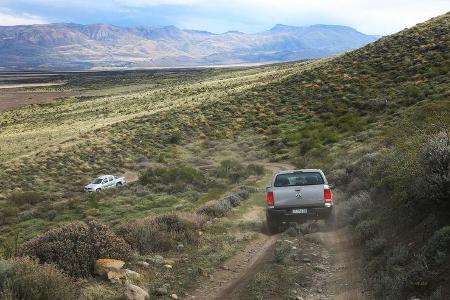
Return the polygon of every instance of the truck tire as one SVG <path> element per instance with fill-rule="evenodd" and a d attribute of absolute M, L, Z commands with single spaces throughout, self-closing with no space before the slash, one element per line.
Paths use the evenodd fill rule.
<path fill-rule="evenodd" d="M 122 183 L 121 182 L 117 182 L 116 185 L 116 187 L 118 187 L 122 186 Z"/>
<path fill-rule="evenodd" d="M 266 214 L 267 226 L 269 233 L 274 234 L 278 233 L 279 231 L 279 221 L 275 218 L 271 216 L 268 213 Z"/>

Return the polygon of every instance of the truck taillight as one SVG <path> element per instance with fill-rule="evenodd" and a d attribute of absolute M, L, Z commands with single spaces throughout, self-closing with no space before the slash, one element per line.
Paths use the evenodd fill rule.
<path fill-rule="evenodd" d="M 267 199 L 267 205 L 271 207 L 275 206 L 274 205 L 274 197 L 273 192 L 267 192 L 266 201 Z"/>
<path fill-rule="evenodd" d="M 332 194 L 331 189 L 324 189 L 324 198 L 326 203 L 331 203 L 332 201 Z"/>

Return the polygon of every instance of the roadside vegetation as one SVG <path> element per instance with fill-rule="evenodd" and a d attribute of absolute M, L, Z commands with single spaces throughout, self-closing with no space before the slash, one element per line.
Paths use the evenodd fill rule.
<path fill-rule="evenodd" d="M 292 163 L 298 167 L 322 168 L 346 195 L 341 202 L 343 225 L 352 225 L 367 258 L 367 281 L 381 298 L 398 299 L 415 296 L 442 299 L 450 295 L 448 288 L 449 210 L 449 54 L 448 25 L 450 14 L 445 15 L 335 58 L 238 70 L 210 70 L 148 76 L 138 73 L 113 75 L 103 84 L 102 77 L 85 83 L 80 77 L 63 87 L 76 90 L 86 85 L 91 96 L 73 97 L 49 104 L 0 113 L 0 178 L 0 252 L 4 259 L 0 261 L 0 276 L 12 277 L 10 284 L 0 286 L 0 292 L 10 295 L 17 292 L 23 268 L 32 268 L 37 262 L 15 258 L 21 255 L 31 256 L 46 264 L 42 272 L 64 272 L 57 280 L 71 280 L 92 276 L 89 264 L 104 255 L 125 259 L 130 266 L 144 275 L 134 283 L 148 288 L 153 295 L 164 294 L 164 290 L 183 292 L 193 288 L 201 276 L 205 276 L 254 236 L 256 230 L 241 230 L 229 219 L 252 207 L 262 207 L 262 193 L 254 188 L 263 188 L 268 171 L 263 167 L 267 161 Z M 139 179 L 120 189 L 87 195 L 81 192 L 83 185 L 100 173 L 134 173 Z M 97 295 L 111 295 L 109 299 L 119 298 L 124 292 L 99 280 L 83 285 L 83 292 L 98 300 Z M 87 244 L 68 266 L 65 251 L 79 238 Z M 111 241 L 97 250 L 98 229 Z M 258 297 L 257 286 L 269 275 L 263 273 L 255 279 L 252 297 Z M 72 293 L 72 285 L 67 284 L 67 293 Z M 46 256 L 49 248 L 55 257 Z M 42 282 L 44 291 L 48 282 Z"/>

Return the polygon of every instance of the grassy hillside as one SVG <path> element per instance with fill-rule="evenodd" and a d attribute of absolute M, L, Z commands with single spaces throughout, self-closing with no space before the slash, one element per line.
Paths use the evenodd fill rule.
<path fill-rule="evenodd" d="M 355 205 L 345 212 L 361 236 L 361 243 L 370 249 L 379 243 L 378 251 L 368 252 L 368 258 L 377 272 L 372 282 L 380 292 L 380 297 L 401 297 L 449 292 L 431 274 L 448 274 L 448 217 L 435 212 L 447 212 L 448 163 L 450 34 L 449 30 L 450 14 L 446 14 L 362 48 L 331 59 L 237 70 L 202 71 L 189 74 L 181 73 L 153 77 L 124 75 L 115 77 L 106 82 L 93 80 L 87 83 L 92 96 L 76 97 L 40 106 L 32 106 L 0 114 L 1 179 L 1 234 L 5 245 L 14 244 L 14 237 L 18 236 L 19 243 L 47 229 L 70 221 L 94 218 L 118 227 L 124 220 L 181 210 L 194 210 L 211 200 L 220 198 L 228 189 L 251 182 L 263 175 L 250 165 L 265 161 L 288 161 L 300 167 L 321 167 L 348 192 L 348 198 L 362 193 L 370 199 L 367 207 Z M 158 189 L 144 180 L 131 184 L 128 188 L 97 196 L 87 196 L 80 192 L 87 180 L 101 173 L 145 173 L 153 182 L 155 173 L 180 174 L 184 187 L 172 186 L 168 189 Z M 423 190 L 444 189 L 433 197 L 421 194 L 414 198 L 409 197 L 416 190 L 408 188 L 435 170 L 435 161 L 425 164 L 426 145 L 441 147 L 443 159 L 437 163 L 443 170 L 437 187 L 429 187 L 426 180 L 421 182 Z M 405 269 L 416 271 L 415 265 L 409 265 L 419 256 L 424 257 L 426 266 L 419 278 L 407 276 L 393 286 L 386 285 Z M 416 243 L 402 264 L 389 268 L 391 254 L 412 241 Z M 74 89 L 85 86 L 85 82 L 70 81 L 65 88 Z M 436 255 L 444 257 L 431 265 L 427 259 Z M 401 224 L 394 230 L 388 230 L 398 219 Z M 427 231 L 418 231 L 430 219 Z M 409 216 L 413 216 L 414 222 L 408 223 Z M 412 238 L 398 239 L 409 234 Z"/>

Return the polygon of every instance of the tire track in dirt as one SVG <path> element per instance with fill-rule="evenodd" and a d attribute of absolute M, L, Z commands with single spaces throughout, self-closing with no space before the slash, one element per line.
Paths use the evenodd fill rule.
<path fill-rule="evenodd" d="M 212 274 L 209 280 L 205 281 L 195 292 L 191 297 L 197 299 L 240 299 L 240 292 L 248 283 L 265 265 L 273 260 L 274 250 L 278 235 L 268 235 L 263 233 L 259 233 L 257 238 L 251 242 L 242 250 L 224 263 L 221 268 Z M 265 168 L 273 172 L 293 168 L 292 165 L 281 163 L 264 163 Z M 260 219 L 259 214 L 255 214 L 255 210 L 251 210 L 250 212 L 240 218 L 247 221 L 265 221 Z"/>
<path fill-rule="evenodd" d="M 275 244 L 277 236 L 270 236 L 260 233 L 257 239 L 253 241 L 237 254 L 224 263 L 220 269 L 211 275 L 210 279 L 202 284 L 195 292 L 192 298 L 205 300 L 210 299 L 240 299 L 239 292 L 267 262 L 272 261 Z"/>

